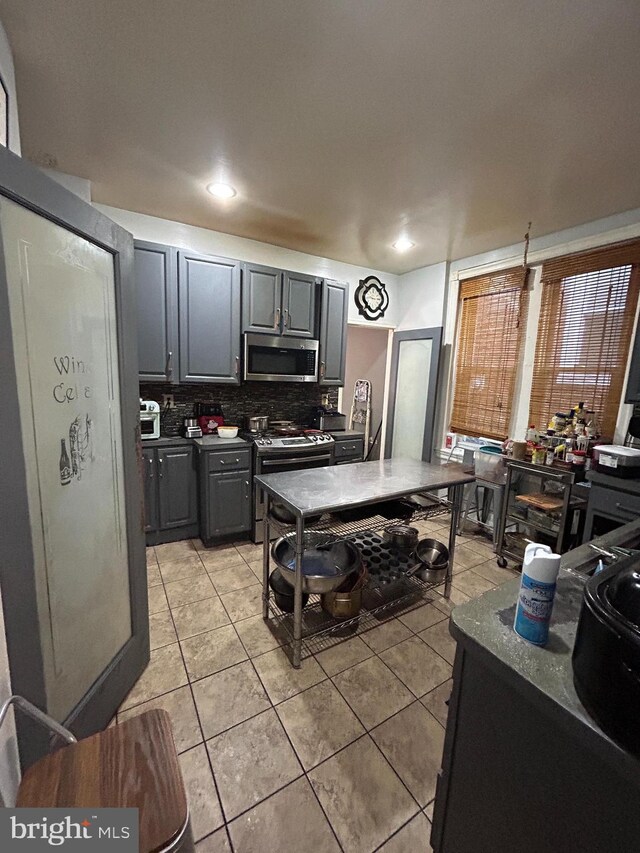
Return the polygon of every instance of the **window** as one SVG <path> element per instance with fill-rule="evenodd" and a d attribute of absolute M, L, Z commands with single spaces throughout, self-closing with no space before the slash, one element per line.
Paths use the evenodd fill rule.
<path fill-rule="evenodd" d="M 512 269 L 463 281 L 460 286 L 459 326 L 451 430 L 468 435 L 499 439 L 508 437 L 521 344 L 526 324 L 527 297 L 526 272 L 521 266 Z"/>
<path fill-rule="evenodd" d="M 558 411 L 567 411 L 581 401 L 599 417 L 603 436 L 612 438 L 614 434 L 634 324 L 640 281 L 640 241 L 631 241 L 594 251 L 551 260 L 543 265 L 541 314 L 538 327 L 529 418 L 539 429 L 545 427 L 551 415 Z"/>

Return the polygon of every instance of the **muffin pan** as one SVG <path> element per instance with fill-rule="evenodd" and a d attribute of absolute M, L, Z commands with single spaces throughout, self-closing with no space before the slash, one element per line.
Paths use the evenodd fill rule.
<path fill-rule="evenodd" d="M 405 575 L 408 569 L 415 565 L 415 558 L 407 555 L 385 542 L 382 538 L 371 532 L 365 532 L 349 538 L 351 542 L 357 547 L 369 572 L 369 580 L 368 587 L 381 588 L 391 585 Z"/>

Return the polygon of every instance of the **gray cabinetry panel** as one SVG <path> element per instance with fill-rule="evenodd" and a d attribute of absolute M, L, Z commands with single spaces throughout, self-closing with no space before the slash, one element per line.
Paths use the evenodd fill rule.
<path fill-rule="evenodd" d="M 364 438 L 357 438 L 350 440 L 336 440 L 335 447 L 335 454 L 336 464 L 350 462 L 361 461 L 364 457 Z"/>
<path fill-rule="evenodd" d="M 316 290 L 317 280 L 312 276 L 297 273 L 285 272 L 283 282 L 282 313 L 282 333 L 287 336 L 311 338 L 316 337 Z"/>
<path fill-rule="evenodd" d="M 271 334 L 278 334 L 281 326 L 282 272 L 277 269 L 258 265 L 244 264 L 242 270 L 242 324 L 244 332 L 259 332 Z"/>
<path fill-rule="evenodd" d="M 157 488 L 156 482 L 157 478 L 155 451 L 151 449 L 145 450 L 143 449 L 142 453 L 143 465 L 143 487 L 145 532 L 151 532 L 157 530 L 159 525 L 158 511 Z"/>
<path fill-rule="evenodd" d="M 344 386 L 346 349 L 348 310 L 348 284 L 324 279 L 322 286 L 321 330 L 320 335 L 320 385 Z"/>
<path fill-rule="evenodd" d="M 226 474 L 209 473 L 208 478 L 208 538 L 222 536 L 247 531 L 250 526 L 250 506 L 251 484 L 249 471 Z"/>
<path fill-rule="evenodd" d="M 178 339 L 177 310 L 177 251 L 170 247 L 135 240 L 134 250 L 135 286 L 136 290 L 139 375 L 140 381 L 177 381 Z"/>
<path fill-rule="evenodd" d="M 240 380 L 240 265 L 236 261 L 180 251 L 179 256 L 180 371 L 180 380 L 186 382 L 211 382 L 231 384 L 238 384 Z"/>
<path fill-rule="evenodd" d="M 197 523 L 197 478 L 194 462 L 194 449 L 191 445 L 177 448 L 163 448 L 157 450 L 159 495 L 159 513 L 160 527 L 165 530 Z"/>

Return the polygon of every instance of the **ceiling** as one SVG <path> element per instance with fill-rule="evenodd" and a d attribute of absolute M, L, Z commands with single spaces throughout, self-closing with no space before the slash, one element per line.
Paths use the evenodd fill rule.
<path fill-rule="evenodd" d="M 533 237 L 640 206 L 640 52 L 637 45 L 640 5 L 636 0 L 538 0 L 528 3 L 505 0 L 102 0 L 0 0 L 0 15 L 14 52 L 23 153 L 35 162 L 92 180 L 93 200 L 394 273 L 519 242 L 531 219 Z M 216 201 L 204 189 L 213 180 L 226 180 L 239 190 L 234 201 Z M 390 245 L 403 232 L 417 245 L 405 254 L 397 254 Z"/>

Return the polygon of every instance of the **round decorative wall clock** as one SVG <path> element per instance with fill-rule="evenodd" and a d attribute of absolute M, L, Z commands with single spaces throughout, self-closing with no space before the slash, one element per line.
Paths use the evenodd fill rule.
<path fill-rule="evenodd" d="M 359 284 L 355 292 L 355 303 L 360 314 L 369 320 L 376 320 L 384 316 L 389 303 L 389 298 L 384 284 L 375 276 L 369 276 L 363 280 L 360 280 Z"/>

